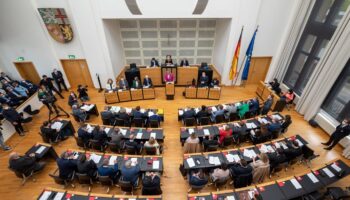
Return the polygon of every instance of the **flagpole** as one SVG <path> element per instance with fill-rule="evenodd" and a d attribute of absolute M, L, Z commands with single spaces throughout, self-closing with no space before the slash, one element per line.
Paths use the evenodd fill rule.
<path fill-rule="evenodd" d="M 238 75 L 239 75 L 243 65 L 245 63 L 246 57 L 246 53 L 243 60 L 243 63 L 242 61 L 241 65 L 237 73 L 235 78 L 234 85 L 234 87 L 237 81 L 238 77 Z"/>

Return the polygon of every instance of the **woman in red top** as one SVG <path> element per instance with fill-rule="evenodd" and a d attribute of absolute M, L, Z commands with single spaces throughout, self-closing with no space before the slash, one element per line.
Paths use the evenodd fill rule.
<path fill-rule="evenodd" d="M 219 144 L 221 144 L 224 140 L 225 137 L 228 137 L 232 135 L 232 130 L 228 127 L 230 126 L 225 126 L 219 130 Z"/>
<path fill-rule="evenodd" d="M 286 97 L 286 103 L 292 103 L 292 102 L 294 99 L 295 95 L 292 89 L 289 89 L 288 92 L 286 92 L 284 96 Z"/>

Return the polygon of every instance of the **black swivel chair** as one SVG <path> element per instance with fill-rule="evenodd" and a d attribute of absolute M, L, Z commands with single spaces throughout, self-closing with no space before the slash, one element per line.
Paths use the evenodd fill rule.
<path fill-rule="evenodd" d="M 122 145 L 118 145 L 114 143 L 110 142 L 107 142 L 107 144 L 111 152 L 112 151 L 114 153 L 121 153 L 122 151 Z"/>
<path fill-rule="evenodd" d="M 76 141 L 77 146 L 78 146 L 84 149 L 85 151 L 88 147 L 89 149 L 89 144 L 86 144 L 83 140 L 82 138 L 74 136 L 74 138 Z"/>
<path fill-rule="evenodd" d="M 230 113 L 229 116 L 229 121 L 235 121 L 240 120 L 240 118 L 238 114 L 236 113 Z"/>
<path fill-rule="evenodd" d="M 150 120 L 149 122 L 149 126 L 152 128 L 159 128 L 160 126 L 160 124 L 158 120 Z"/>
<path fill-rule="evenodd" d="M 70 178 L 64 179 L 60 177 L 58 176 L 60 175 L 56 175 L 58 171 L 58 170 L 57 168 L 53 174 L 49 174 L 49 176 L 53 178 L 55 183 L 61 185 L 65 186 L 63 187 L 65 188 L 70 185 L 73 188 L 75 188 L 75 186 L 72 182 L 74 181 L 75 176 L 75 172 L 71 173 L 73 174 L 68 177 Z"/>
<path fill-rule="evenodd" d="M 199 120 L 199 125 L 201 126 L 205 125 L 209 125 L 210 123 L 210 118 L 208 117 L 203 117 L 199 118 L 198 122 Z"/>
<path fill-rule="evenodd" d="M 107 145 L 101 144 L 101 142 L 97 140 L 90 140 L 90 144 L 92 149 L 97 150 L 103 152 L 105 152 L 106 146 Z"/>
<path fill-rule="evenodd" d="M 216 115 L 215 118 L 215 123 L 223 123 L 225 119 L 224 115 L 223 114 L 221 115 Z"/>
<path fill-rule="evenodd" d="M 106 194 L 107 193 L 109 193 L 111 187 L 114 186 L 114 181 L 108 176 L 98 176 L 98 180 L 102 186 L 106 186 L 107 188 Z"/>
<path fill-rule="evenodd" d="M 90 178 L 87 174 L 83 174 L 78 173 L 74 174 L 77 176 L 79 184 L 88 186 L 89 192 L 90 192 L 93 185 L 93 181 L 92 178 Z"/>
<path fill-rule="evenodd" d="M 144 125 L 144 119 L 140 118 L 135 118 L 134 117 L 133 122 L 136 128 L 137 127 L 143 127 Z"/>
<path fill-rule="evenodd" d="M 229 146 L 232 145 L 234 140 L 233 141 L 233 136 L 228 136 L 226 137 L 225 137 L 222 143 L 222 147 L 224 147 L 224 148 Z"/>
<path fill-rule="evenodd" d="M 195 126 L 195 120 L 196 122 L 195 118 L 185 118 L 184 121 L 185 126 L 188 126 L 186 127 L 191 126 Z"/>
<path fill-rule="evenodd" d="M 144 147 L 145 151 L 147 155 L 156 155 L 157 153 L 157 148 L 155 147 Z"/>
<path fill-rule="evenodd" d="M 124 193 L 131 193 L 132 196 L 134 194 L 134 190 L 137 189 L 137 188 L 132 185 L 130 181 L 124 181 L 122 177 L 119 180 L 118 184 L 121 189 Z M 137 184 L 138 186 L 138 183 Z"/>
<path fill-rule="evenodd" d="M 124 120 L 119 118 L 116 118 L 113 124 L 115 126 L 126 126 L 126 124 Z"/>
<path fill-rule="evenodd" d="M 23 186 L 29 178 L 32 178 L 33 182 L 37 181 L 35 180 L 37 179 L 33 178 L 33 175 L 37 173 L 34 172 L 34 170 L 32 170 L 28 172 L 22 173 L 24 172 L 20 172 L 9 167 L 10 170 L 14 172 L 17 177 L 22 179 L 21 185 Z"/>

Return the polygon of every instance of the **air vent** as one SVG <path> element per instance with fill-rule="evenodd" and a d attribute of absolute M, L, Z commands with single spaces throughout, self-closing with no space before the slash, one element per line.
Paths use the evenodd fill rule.
<path fill-rule="evenodd" d="M 207 5 L 209 0 L 197 0 L 197 3 L 195 8 L 193 12 L 193 15 L 201 15 L 204 11 Z"/>
<path fill-rule="evenodd" d="M 137 4 L 136 0 L 125 0 L 125 2 L 130 12 L 134 15 L 142 15 L 142 14 Z"/>

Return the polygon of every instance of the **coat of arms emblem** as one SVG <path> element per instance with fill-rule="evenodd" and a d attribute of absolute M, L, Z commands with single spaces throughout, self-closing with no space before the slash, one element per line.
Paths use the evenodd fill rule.
<path fill-rule="evenodd" d="M 63 8 L 38 8 L 38 10 L 45 24 L 50 35 L 57 41 L 62 43 L 66 43 L 70 42 L 73 38 L 73 32 L 69 21 L 65 11 Z"/>

